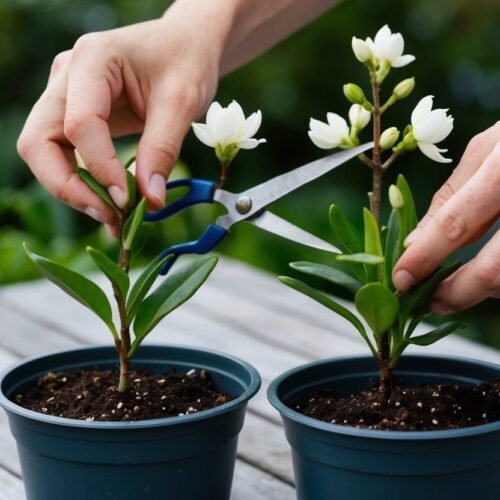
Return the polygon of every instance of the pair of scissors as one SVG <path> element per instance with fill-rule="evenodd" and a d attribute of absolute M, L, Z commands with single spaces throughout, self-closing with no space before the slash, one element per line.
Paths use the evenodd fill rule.
<path fill-rule="evenodd" d="M 339 254 L 339 249 L 267 210 L 267 206 L 300 187 L 316 179 L 373 147 L 373 141 L 359 146 L 324 157 L 273 178 L 247 190 L 240 193 L 233 193 L 216 187 L 216 182 L 202 179 L 189 178 L 172 181 L 166 184 L 167 190 L 183 187 L 190 188 L 185 196 L 155 212 L 147 212 L 144 219 L 149 222 L 161 221 L 191 206 L 203 203 L 218 203 L 225 207 L 227 213 L 218 217 L 215 222 L 209 225 L 198 240 L 175 245 L 165 249 L 158 257 L 160 259 L 168 255 L 173 255 L 161 269 L 160 274 L 165 275 L 178 257 L 184 254 L 206 254 L 217 246 L 228 234 L 233 225 L 244 221 L 279 236 L 310 247 Z"/>

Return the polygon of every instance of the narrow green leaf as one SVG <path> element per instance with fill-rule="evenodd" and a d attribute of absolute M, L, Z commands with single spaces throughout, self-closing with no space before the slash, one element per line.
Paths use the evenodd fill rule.
<path fill-rule="evenodd" d="M 136 179 L 134 175 L 130 171 L 126 170 L 126 175 L 128 191 L 128 200 L 127 205 L 130 209 L 136 206 L 137 200 L 137 190 Z"/>
<path fill-rule="evenodd" d="M 363 244 L 361 235 L 354 225 L 353 226 L 338 206 L 334 204 L 330 205 L 329 215 L 330 221 L 334 236 L 334 244 L 343 250 L 352 253 L 358 253 L 363 251 Z"/>
<path fill-rule="evenodd" d="M 323 293 L 316 290 L 305 283 L 297 279 L 285 276 L 279 276 L 279 280 L 286 285 L 302 293 L 341 316 L 352 324 L 358 331 L 371 348 L 372 352 L 374 352 L 373 347 L 366 333 L 366 330 L 361 322 L 352 312 Z"/>
<path fill-rule="evenodd" d="M 194 260 L 173 273 L 168 275 L 162 284 L 149 296 L 140 305 L 133 325 L 134 331 L 136 337 L 133 343 L 130 354 L 133 355 L 135 351 L 145 337 L 164 317 L 186 301 L 198 290 L 208 277 L 214 268 L 217 262 L 217 257 L 206 257 Z"/>
<path fill-rule="evenodd" d="M 465 323 L 457 321 L 453 321 L 445 324 L 425 334 L 414 337 L 408 339 L 408 342 L 415 345 L 424 346 L 428 346 L 445 337 L 457 330 L 465 328 Z"/>
<path fill-rule="evenodd" d="M 401 295 L 400 302 L 401 313 L 403 321 L 406 321 L 409 317 L 427 312 L 431 298 L 438 285 L 455 271 L 460 265 L 460 263 L 456 262 L 438 270 L 427 279 L 408 291 Z"/>
<path fill-rule="evenodd" d="M 91 189 L 104 201 L 114 209 L 116 210 L 117 208 L 106 188 L 101 185 L 90 173 L 89 171 L 81 167 L 77 167 L 77 172 L 81 180 Z"/>
<path fill-rule="evenodd" d="M 377 256 L 372 254 L 362 253 L 357 253 L 355 254 L 343 254 L 336 256 L 336 260 L 343 262 L 348 262 L 361 263 L 369 265 L 379 265 L 384 263 L 384 256 Z"/>
<path fill-rule="evenodd" d="M 132 287 L 126 304 L 127 323 L 130 324 L 135 316 L 142 301 L 149 291 L 164 264 L 172 257 L 172 255 L 168 255 L 159 260 L 155 259 L 145 268 Z"/>
<path fill-rule="evenodd" d="M 380 283 L 369 283 L 361 288 L 357 293 L 355 297 L 355 304 L 358 311 L 364 318 L 372 330 L 375 336 L 379 338 L 387 332 L 397 318 L 399 309 L 399 303 L 397 299 L 391 291 L 387 287 Z"/>
<path fill-rule="evenodd" d="M 124 164 L 125 169 L 129 169 L 135 161 L 136 160 L 136 156 L 133 156 L 126 162 L 125 166 Z"/>
<path fill-rule="evenodd" d="M 363 209 L 364 225 L 364 249 L 365 253 L 381 257 L 383 257 L 383 253 L 379 226 L 372 212 L 366 208 Z M 382 282 L 384 278 L 384 272 L 383 259 L 377 266 L 376 268 L 368 268 L 367 271 L 369 281 L 378 281 Z"/>
<path fill-rule="evenodd" d="M 144 218 L 146 207 L 146 200 L 147 199 L 143 198 L 129 216 L 126 221 L 123 230 L 122 242 L 123 246 L 127 251 L 131 249 L 138 230 L 142 223 Z"/>
<path fill-rule="evenodd" d="M 294 262 L 290 263 L 290 267 L 306 274 L 319 277 L 327 280 L 337 285 L 343 286 L 354 293 L 362 286 L 362 283 L 356 279 L 340 270 L 326 265 L 309 262 L 299 261 L 301 262 Z"/>
<path fill-rule="evenodd" d="M 109 328 L 113 327 L 111 306 L 104 292 L 95 284 L 85 277 L 58 264 L 46 258 L 31 252 L 25 242 L 24 247 L 28 256 L 34 263 L 41 273 L 65 292 L 79 302 L 91 310 L 104 321 Z"/>
<path fill-rule="evenodd" d="M 399 174 L 397 180 L 396 184 L 402 195 L 404 200 L 404 204 L 403 208 L 404 214 L 404 228 L 406 233 L 403 239 L 416 227 L 418 221 L 417 216 L 414 199 L 410 188 L 405 178 L 402 174 Z"/>
<path fill-rule="evenodd" d="M 129 287 L 129 277 L 125 271 L 121 267 L 102 252 L 89 246 L 86 248 L 87 252 L 101 270 L 108 278 L 111 282 L 119 291 L 122 297 L 125 299 L 127 295 Z"/>
<path fill-rule="evenodd" d="M 394 291 L 394 286 L 392 282 L 392 270 L 399 257 L 397 249 L 398 245 L 400 223 L 399 225 L 399 218 L 396 210 L 392 210 L 388 223 L 385 241 L 385 249 L 384 253 L 385 261 L 385 283 Z"/>

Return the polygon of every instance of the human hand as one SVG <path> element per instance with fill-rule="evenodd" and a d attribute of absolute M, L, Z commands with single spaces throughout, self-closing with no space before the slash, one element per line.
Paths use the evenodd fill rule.
<path fill-rule="evenodd" d="M 497 221 L 500 211 L 500 121 L 490 128 L 474 137 L 468 145 L 460 162 L 448 180 L 434 196 L 430 208 L 413 233 L 408 236 L 406 243 L 408 247 L 396 265 L 393 272 L 393 282 L 398 290 L 405 291 L 432 273 L 445 258 L 457 249 L 478 239 Z M 476 256 L 441 283 L 435 293 L 431 307 L 434 312 L 442 315 L 465 309 L 489 297 L 500 298 L 500 233 L 498 230 Z"/>
<path fill-rule="evenodd" d="M 164 203 L 165 183 L 177 157 L 184 137 L 192 121 L 204 112 L 214 96 L 218 79 L 220 59 L 227 30 L 224 26 L 224 16 L 212 19 L 198 2 L 183 1 L 174 3 L 163 18 L 109 31 L 84 35 L 76 43 L 73 49 L 59 54 L 54 61 L 46 89 L 31 111 L 18 142 L 18 151 L 40 181 L 53 195 L 73 207 L 108 225 L 116 225 L 117 218 L 113 210 L 82 182 L 75 171 L 74 148 L 78 149 L 88 170 L 107 189 L 117 205 L 122 208 L 128 200 L 124 167 L 117 160 L 112 138 L 133 133 L 142 133 L 137 152 L 136 176 L 140 193 L 147 198 L 151 208 L 158 208 Z M 207 26 L 218 26 L 213 31 Z"/>

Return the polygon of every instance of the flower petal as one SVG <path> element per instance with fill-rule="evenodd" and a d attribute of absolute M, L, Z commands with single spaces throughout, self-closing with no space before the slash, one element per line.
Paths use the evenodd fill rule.
<path fill-rule="evenodd" d="M 405 66 L 409 64 L 415 60 L 415 56 L 407 54 L 408 55 L 402 55 L 392 62 L 392 67 L 397 68 Z"/>
<path fill-rule="evenodd" d="M 218 102 L 214 101 L 210 106 L 207 112 L 206 117 L 206 123 L 209 129 L 209 130 L 213 130 L 218 117 L 221 113 L 223 109 L 221 105 Z"/>
<path fill-rule="evenodd" d="M 411 123 L 414 128 L 422 118 L 431 111 L 433 103 L 433 96 L 429 95 L 421 99 L 414 109 L 411 116 Z"/>
<path fill-rule="evenodd" d="M 336 135 L 343 138 L 349 135 L 349 128 L 347 123 L 345 119 L 339 115 L 335 113 L 329 112 L 327 115 L 327 121 L 330 126 L 334 131 Z"/>
<path fill-rule="evenodd" d="M 374 39 L 374 43 L 376 47 L 383 46 L 388 43 L 392 34 L 392 33 L 388 25 L 387 24 L 380 28 L 376 34 Z"/>
<path fill-rule="evenodd" d="M 206 145 L 211 147 L 215 147 L 215 141 L 210 133 L 207 125 L 200 123 L 194 123 L 193 121 L 192 125 L 193 131 L 198 139 Z"/>
<path fill-rule="evenodd" d="M 317 133 L 310 130 L 308 134 L 310 138 L 315 145 L 321 149 L 331 149 L 336 147 L 340 144 L 339 143 L 335 141 L 333 141 L 329 138 Z"/>
<path fill-rule="evenodd" d="M 404 39 L 400 33 L 396 33 L 391 35 L 390 39 L 386 47 L 386 51 L 385 58 L 392 63 L 396 60 L 402 55 L 404 48 Z"/>
<path fill-rule="evenodd" d="M 246 119 L 243 132 L 242 133 L 242 139 L 247 139 L 253 137 L 260 127 L 262 120 L 262 114 L 260 110 L 253 113 Z"/>
<path fill-rule="evenodd" d="M 236 146 L 241 149 L 252 149 L 256 148 L 259 144 L 268 142 L 265 140 L 267 139 L 259 139 L 251 138 L 247 139 L 241 140 L 236 143 Z"/>
<path fill-rule="evenodd" d="M 417 141 L 436 143 L 440 142 L 446 138 L 453 129 L 453 117 L 446 115 L 447 110 L 441 109 L 437 109 L 432 111 L 420 119 L 416 127 L 414 127 L 414 136 Z"/>
<path fill-rule="evenodd" d="M 433 144 L 422 142 L 418 142 L 417 145 L 418 147 L 424 155 L 437 162 L 444 163 L 449 163 L 453 160 L 442 157 L 443 156 L 439 153 L 448 151 L 447 150 L 438 148 Z"/>
<path fill-rule="evenodd" d="M 371 118 L 371 113 L 362 106 L 358 104 L 353 104 L 349 111 L 349 118 L 351 125 L 359 129 L 359 130 L 365 127 L 369 122 Z"/>

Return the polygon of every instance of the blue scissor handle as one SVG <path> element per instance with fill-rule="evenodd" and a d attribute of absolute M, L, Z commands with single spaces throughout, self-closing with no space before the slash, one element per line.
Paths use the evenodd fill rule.
<path fill-rule="evenodd" d="M 160 270 L 160 275 L 165 275 L 180 255 L 185 254 L 204 254 L 210 252 L 228 233 L 228 231 L 215 224 L 210 224 L 198 240 L 193 241 L 172 246 L 162 251 L 158 258 L 161 259 L 168 255 L 174 256 L 168 260 Z"/>
<path fill-rule="evenodd" d="M 189 191 L 186 196 L 166 206 L 155 212 L 147 212 L 145 215 L 145 221 L 152 222 L 159 221 L 164 219 L 181 211 L 186 208 L 199 203 L 212 202 L 215 186 L 214 182 L 202 179 L 188 178 L 169 182 L 165 185 L 168 191 L 179 187 L 190 187 Z"/>

